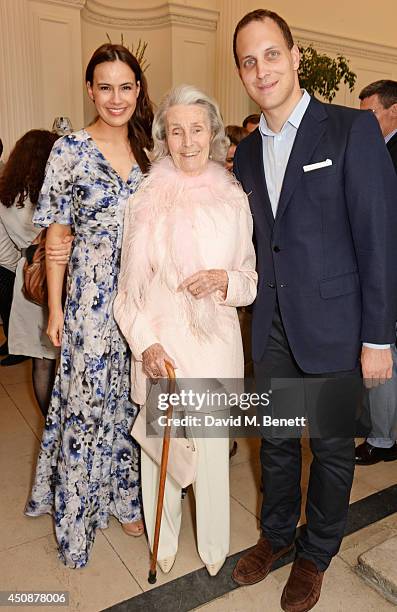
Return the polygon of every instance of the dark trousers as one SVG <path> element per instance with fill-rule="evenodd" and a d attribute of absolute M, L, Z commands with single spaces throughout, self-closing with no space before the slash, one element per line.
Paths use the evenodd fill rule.
<path fill-rule="evenodd" d="M 306 525 L 296 543 L 297 555 L 313 561 L 320 571 L 324 571 L 338 551 L 343 537 L 347 516 L 350 492 L 353 480 L 355 460 L 353 435 L 341 435 L 336 437 L 326 436 L 310 437 L 310 444 L 313 457 L 311 466 L 306 505 Z M 272 435 L 263 435 L 260 456 L 262 468 L 263 498 L 261 513 L 261 530 L 272 544 L 274 550 L 292 544 L 301 511 L 301 443 L 299 434 L 295 437 L 279 437 Z M 280 312 L 277 305 L 266 351 L 262 361 L 254 364 L 256 384 L 262 389 L 269 388 L 270 378 L 296 380 L 297 386 L 303 388 L 304 403 L 308 401 L 305 386 L 313 376 L 305 373 L 300 369 L 291 352 L 281 318 Z M 354 371 L 321 375 L 336 381 L 348 377 L 360 386 L 358 366 Z M 322 412 L 322 420 L 327 422 L 330 401 L 317 395 L 317 406 L 312 412 Z M 355 408 L 352 404 L 349 419 L 354 422 Z M 339 406 L 333 405 L 333 411 L 337 413 Z"/>
<path fill-rule="evenodd" d="M 0 266 L 0 315 L 3 322 L 3 327 L 6 338 L 8 338 L 8 333 L 9 321 L 11 310 L 13 295 L 13 291 L 15 279 L 15 274 L 6 268 Z"/>

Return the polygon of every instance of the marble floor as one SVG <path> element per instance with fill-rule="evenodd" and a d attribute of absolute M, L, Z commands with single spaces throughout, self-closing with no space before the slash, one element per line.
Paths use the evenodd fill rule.
<path fill-rule="evenodd" d="M 197 553 L 194 532 L 193 499 L 190 492 L 184 502 L 183 521 L 178 556 L 173 570 L 166 577 L 159 572 L 156 587 L 147 584 L 148 552 L 145 537 L 133 538 L 124 535 L 117 520 L 111 519 L 108 529 L 98 532 L 91 561 L 84 570 L 71 570 L 63 566 L 57 557 L 51 517 L 27 518 L 22 513 L 31 482 L 43 421 L 33 396 L 31 385 L 31 362 L 27 361 L 14 367 L 0 367 L 0 516 L 0 590 L 35 591 L 68 591 L 70 596 L 68 610 L 90 612 L 103 610 L 130 599 L 130 606 L 124 603 L 123 610 L 133 609 L 134 598 L 139 595 L 143 611 L 171 609 L 162 607 L 160 588 L 158 597 L 142 599 L 144 593 L 202 568 L 202 563 Z M 393 610 L 393 606 L 357 576 L 354 570 L 358 555 L 372 546 L 397 533 L 397 512 L 346 537 L 341 550 L 326 574 L 321 601 L 315 608 L 320 612 L 364 612 Z M 231 555 L 247 548 L 255 543 L 258 537 L 258 514 L 260 503 L 258 488 L 259 476 L 257 459 L 258 440 L 239 440 L 238 452 L 231 462 Z M 246 588 L 238 588 L 211 601 L 211 588 L 199 610 L 238 612 L 266 610 L 273 612 L 280 610 L 279 599 L 290 568 L 288 565 L 272 572 L 265 582 Z M 357 468 L 351 498 L 353 503 L 397 483 L 397 464 L 393 462 Z M 310 452 L 306 445 L 304 451 L 303 490 L 307 485 Z M 210 579 L 194 582 L 204 588 Z M 194 602 L 192 607 L 177 607 L 173 609 L 194 609 Z M 45 609 L 56 609 L 53 605 Z"/>

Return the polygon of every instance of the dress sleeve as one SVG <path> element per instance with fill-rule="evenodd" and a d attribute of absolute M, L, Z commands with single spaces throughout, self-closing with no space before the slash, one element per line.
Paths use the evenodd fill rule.
<path fill-rule="evenodd" d="M 44 180 L 33 218 L 33 222 L 36 226 L 43 227 L 47 227 L 54 223 L 66 225 L 72 225 L 71 207 L 73 186 L 73 177 L 72 173 L 74 160 L 76 155 L 75 151 L 76 143 L 72 134 L 61 138 L 54 144 L 47 163 Z"/>
<path fill-rule="evenodd" d="M 257 282 L 258 278 L 255 270 L 256 260 L 255 252 L 252 240 L 253 228 L 253 224 L 252 217 L 246 197 L 244 195 L 244 200 L 241 207 L 239 216 L 240 240 L 236 257 L 236 264 L 233 270 L 227 270 L 228 278 L 228 286 L 226 298 L 221 304 L 235 307 L 246 306 L 252 303 L 256 297 L 257 289 Z"/>

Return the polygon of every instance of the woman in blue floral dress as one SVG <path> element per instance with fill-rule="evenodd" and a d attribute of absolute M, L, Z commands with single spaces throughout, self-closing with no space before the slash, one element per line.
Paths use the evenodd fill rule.
<path fill-rule="evenodd" d="M 86 78 L 88 93 L 95 105 L 98 117 L 91 126 L 62 138 L 55 143 L 47 167 L 45 180 L 34 218 L 36 224 L 47 229 L 47 243 L 51 245 L 72 232 L 74 240 L 69 264 L 66 305 L 62 310 L 62 289 L 65 267 L 47 262 L 49 305 L 48 335 L 55 346 L 61 346 L 61 358 L 43 435 L 34 484 L 25 512 L 30 517 L 52 512 L 61 560 L 70 567 L 83 567 L 88 561 L 97 528 L 107 528 L 109 514 L 115 515 L 128 535 L 141 535 L 143 531 L 141 506 L 138 450 L 130 435 L 137 408 L 130 402 L 130 363 L 127 345 L 113 317 L 113 303 L 117 290 L 125 203 L 138 187 L 148 166 L 145 150 L 151 147 L 150 129 L 153 116 L 145 79 L 135 58 L 123 46 L 106 44 L 96 50 L 87 67 Z"/>

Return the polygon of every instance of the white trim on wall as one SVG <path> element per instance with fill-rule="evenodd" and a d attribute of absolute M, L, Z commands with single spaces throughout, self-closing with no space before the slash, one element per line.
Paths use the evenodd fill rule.
<path fill-rule="evenodd" d="M 315 48 L 319 51 L 336 55 L 341 53 L 347 57 L 358 57 L 376 61 L 397 64 L 397 47 L 392 47 L 373 43 L 366 41 L 347 38 L 325 33 L 296 28 L 292 28 L 292 32 L 295 40 L 300 44 L 305 45 L 312 43 Z"/>
<path fill-rule="evenodd" d="M 110 25 L 139 30 L 146 29 L 156 29 L 160 27 L 172 25 L 181 25 L 185 27 L 190 27 L 194 29 L 215 31 L 217 28 L 217 24 L 219 16 L 219 11 L 214 9 L 206 9 L 197 7 L 193 7 L 177 2 L 168 2 L 155 7 L 147 8 L 130 8 L 126 9 L 109 6 L 102 3 L 97 0 L 87 0 L 81 16 L 86 21 L 96 24 L 108 26 Z"/>
<path fill-rule="evenodd" d="M 359 94 L 362 88 L 370 83 L 379 79 L 388 78 L 397 80 L 397 47 L 393 47 L 356 39 L 303 29 L 293 28 L 292 32 L 297 43 L 306 46 L 312 43 L 316 50 L 334 57 L 340 54 L 346 57 L 349 61 L 350 67 L 357 76 L 356 84 L 354 89 L 351 93 L 346 84 L 341 83 L 333 103 L 355 107 L 359 106 Z"/>
<path fill-rule="evenodd" d="M 86 0 L 39 0 L 42 2 L 40 3 L 52 4 L 70 7 L 83 8 L 86 2 Z"/>

